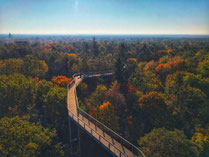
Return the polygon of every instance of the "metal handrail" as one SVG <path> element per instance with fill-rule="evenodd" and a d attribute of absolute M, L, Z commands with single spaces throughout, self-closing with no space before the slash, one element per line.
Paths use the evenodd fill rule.
<path fill-rule="evenodd" d="M 144 157 L 144 155 L 140 149 L 139 149 L 135 146 L 129 142 L 124 138 L 109 128 L 103 124 L 87 113 L 81 109 L 79 107 L 78 111 L 79 109 L 79 114 L 80 114 L 85 117 L 90 121 L 93 123 L 94 123 L 95 126 L 97 126 L 112 137 L 122 145 L 124 146 L 133 152 L 133 154 L 140 155 L 143 157 Z"/>
<path fill-rule="evenodd" d="M 76 116 L 69 110 L 68 110 L 72 115 L 71 119 L 72 117 L 72 119 L 76 121 L 76 120 L 75 120 L 77 118 L 77 122 L 80 124 L 79 121 L 81 121 L 84 125 L 84 126 L 81 125 L 85 130 L 86 130 L 85 126 L 86 126 L 90 128 L 91 131 L 90 132 L 91 136 L 92 135 L 94 134 L 91 132 L 95 132 L 99 137 L 100 138 L 96 140 L 99 140 L 102 144 L 101 138 L 108 143 L 108 147 L 110 150 L 110 145 L 119 152 L 119 156 L 121 157 L 122 154 L 124 157 L 128 157 L 127 156 L 124 152 L 120 152 L 122 151 L 116 147 L 110 142 L 107 140 L 102 136 L 98 133 L 97 132 L 94 128 L 91 127 L 84 121 L 77 116 Z M 116 154 L 115 151 L 114 153 Z M 75 119 L 74 118 L 75 116 Z"/>
<path fill-rule="evenodd" d="M 99 140 L 102 144 L 101 138 L 108 143 L 108 148 L 112 151 L 110 148 L 110 145 L 119 152 L 119 156 L 122 157 L 121 155 L 124 155 L 122 156 L 127 157 L 127 155 L 121 151 L 121 150 L 116 147 L 110 142 L 107 140 L 102 136 L 98 133 L 97 132 L 94 128 L 91 127 L 85 122 L 81 119 L 80 119 L 78 115 L 79 115 L 79 111 L 77 112 L 77 116 L 75 116 L 69 109 L 68 112 L 70 112 L 72 114 L 72 119 L 76 120 L 73 118 L 74 117 L 76 117 L 78 120 L 77 121 L 80 125 L 79 121 L 80 121 L 84 124 L 84 128 L 83 126 L 84 130 L 86 125 L 87 126 L 91 129 L 91 133 L 89 133 L 93 135 L 92 131 L 93 131 L 99 136 Z M 77 110 L 81 108 L 78 107 L 78 101 L 76 91 L 76 87 L 74 91 L 75 97 Z M 68 90 L 74 85 L 75 81 L 71 81 L 68 86 L 68 88 L 67 86 Z M 115 151 L 114 153 L 116 154 Z"/>
<path fill-rule="evenodd" d="M 81 76 L 87 76 L 92 75 L 101 74 L 114 73 L 114 70 L 110 70 L 108 71 L 94 72 L 90 72 L 84 73 L 80 72 L 82 73 L 76 73 L 72 75 L 73 80 L 74 78 L 75 77 L 80 75 Z"/>
<path fill-rule="evenodd" d="M 110 135 L 113 135 L 110 137 L 112 137 L 117 141 L 123 146 L 124 146 L 129 149 L 129 150 L 133 152 L 133 154 L 138 156 L 145 157 L 145 156 L 142 151 L 132 144 L 122 137 L 106 126 L 84 111 L 83 110 L 79 108 L 77 96 L 76 89 L 76 87 L 74 91 L 75 96 L 77 111 L 77 115 L 80 120 L 79 113 L 93 123 L 94 123 L 94 125 L 99 127 L 99 128 L 105 132 Z M 105 75 L 112 73 L 112 74 L 115 72 L 111 71 L 106 72 L 99 73 L 101 72 L 93 73 L 88 73 L 88 75 L 86 74 L 76 73 L 78 74 L 73 75 L 73 80 L 75 76 L 79 76 L 79 74 L 81 78 L 82 76 L 82 78 L 81 82 L 84 78 L 92 77 L 91 76 L 95 75 L 100 74 L 100 76 Z M 68 89 L 70 89 L 75 82 L 74 80 L 69 84 Z M 114 146 L 112 147 L 114 147 L 122 153 L 119 149 Z M 97 133 L 97 134 L 103 138 L 102 136 Z M 105 141 L 107 141 L 106 138 Z M 89 127 L 92 129 L 90 126 Z"/>

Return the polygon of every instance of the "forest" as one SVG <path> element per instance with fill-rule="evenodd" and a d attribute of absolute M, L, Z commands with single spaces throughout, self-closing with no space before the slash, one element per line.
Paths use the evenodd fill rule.
<path fill-rule="evenodd" d="M 182 38 L 161 37 L 136 39 L 132 43 L 129 39 L 118 40 L 98 39 L 94 37 L 87 41 L 80 40 L 65 42 L 54 41 L 44 39 L 45 42 L 29 40 L 23 41 L 8 40 L 5 42 L 0 42 L 0 156 L 5 157 L 44 157 L 48 156 L 53 157 L 66 157 L 70 155 L 70 151 L 68 137 L 67 100 L 67 85 L 71 82 L 73 74 L 77 73 L 114 71 L 114 75 L 106 77 L 86 79 L 78 86 L 77 91 L 79 104 L 82 109 L 135 145 L 140 148 L 147 157 L 209 157 L 209 39 L 200 37 Z"/>

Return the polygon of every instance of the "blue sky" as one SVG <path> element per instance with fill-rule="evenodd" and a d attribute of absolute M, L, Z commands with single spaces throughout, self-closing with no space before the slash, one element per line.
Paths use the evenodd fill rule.
<path fill-rule="evenodd" d="M 0 33 L 5 33 L 34 34 L 209 34 L 209 0 L 0 0 Z"/>

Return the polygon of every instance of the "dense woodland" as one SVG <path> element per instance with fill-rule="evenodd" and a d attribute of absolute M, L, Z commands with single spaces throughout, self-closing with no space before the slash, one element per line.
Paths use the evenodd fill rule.
<path fill-rule="evenodd" d="M 98 42 L 94 37 L 92 41 L 58 42 L 50 41 L 46 43 L 36 42 L 17 42 L 13 41 L 7 42 L 1 42 L 0 47 L 0 156 L 13 157 L 29 157 L 61 156 L 65 157 L 69 156 L 67 113 L 66 101 L 67 95 L 66 85 L 72 80 L 72 74 L 79 72 L 103 72 L 109 70 L 114 70 L 114 75 L 101 78 L 86 79 L 79 86 L 77 90 L 80 107 L 91 115 L 134 144 L 142 150 L 147 157 L 205 157 L 209 156 L 209 38 L 160 38 L 139 40 L 141 42 L 127 42 L 109 41 L 107 40 Z"/>

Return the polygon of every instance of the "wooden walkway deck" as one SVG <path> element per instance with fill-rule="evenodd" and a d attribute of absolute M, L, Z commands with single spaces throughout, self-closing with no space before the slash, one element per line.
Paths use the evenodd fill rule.
<path fill-rule="evenodd" d="M 84 76 L 80 77 L 81 76 L 76 76 L 75 78 L 74 76 L 74 81 L 69 85 L 68 90 L 67 104 L 68 110 L 68 115 L 77 123 L 78 123 L 81 128 L 86 131 L 107 149 L 114 155 L 120 157 L 134 157 L 138 156 L 140 157 L 144 157 L 144 155 L 140 150 L 130 143 L 115 133 L 110 129 L 108 128 L 86 113 L 79 108 L 77 99 L 76 88 L 81 82 L 83 80 Z M 85 76 L 88 77 L 96 77 L 109 75 L 111 74 L 102 74 L 104 75 L 98 74 L 94 74 L 96 75 Z"/>

